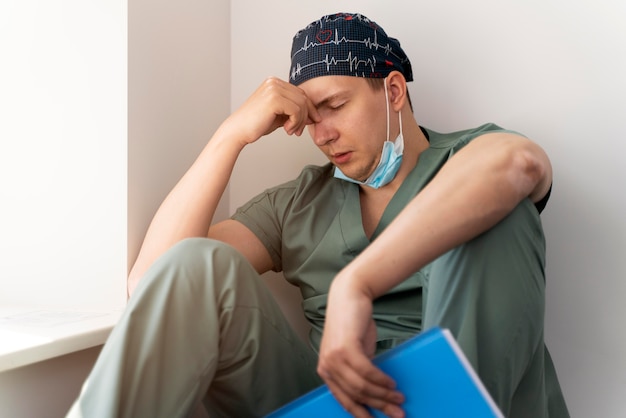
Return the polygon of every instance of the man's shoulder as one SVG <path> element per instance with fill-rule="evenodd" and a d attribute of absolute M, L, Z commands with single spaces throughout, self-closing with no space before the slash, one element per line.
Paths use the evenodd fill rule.
<path fill-rule="evenodd" d="M 474 139 L 482 135 L 489 133 L 502 132 L 519 134 L 520 133 L 505 129 L 494 123 L 486 123 L 473 128 L 445 133 L 437 132 L 428 128 L 424 128 L 428 133 L 431 148 L 446 148 L 457 149 L 462 147 Z"/>
<path fill-rule="evenodd" d="M 299 175 L 295 180 L 301 183 L 308 183 L 321 181 L 324 182 L 329 180 L 333 178 L 333 172 L 334 166 L 330 163 L 322 165 L 306 165 L 301 171 Z"/>
<path fill-rule="evenodd" d="M 333 167 L 331 163 L 324 165 L 308 165 L 304 166 L 298 175 L 292 179 L 268 189 L 268 191 L 287 190 L 295 191 L 305 189 L 312 187 L 316 187 L 333 179 Z"/>
<path fill-rule="evenodd" d="M 291 205 L 298 201 L 298 205 L 308 202 L 313 198 L 324 191 L 324 195 L 328 193 L 329 185 L 336 183 L 333 174 L 333 167 L 331 163 L 324 165 L 308 165 L 302 168 L 299 174 L 294 178 L 285 182 L 269 188 L 259 195 L 256 199 L 268 198 L 275 203 L 282 202 L 282 205 Z"/>

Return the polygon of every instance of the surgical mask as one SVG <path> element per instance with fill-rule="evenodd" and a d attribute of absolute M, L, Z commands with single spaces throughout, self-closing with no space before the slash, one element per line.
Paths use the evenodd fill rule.
<path fill-rule="evenodd" d="M 394 143 L 389 140 L 390 131 L 390 125 L 389 120 L 390 116 L 388 94 L 387 85 L 385 80 L 384 88 L 385 92 L 387 115 L 387 140 L 384 142 L 379 163 L 371 175 L 363 182 L 348 177 L 336 166 L 334 172 L 334 177 L 362 185 L 365 185 L 377 189 L 389 183 L 396 175 L 401 165 L 404 146 L 404 142 L 403 138 L 401 112 L 399 112 L 399 118 L 400 132 Z"/>

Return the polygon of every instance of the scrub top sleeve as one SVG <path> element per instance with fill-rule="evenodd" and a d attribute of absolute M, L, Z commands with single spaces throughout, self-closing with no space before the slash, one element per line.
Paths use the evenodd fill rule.
<path fill-rule="evenodd" d="M 451 155 L 457 152 L 474 139 L 484 134 L 491 133 L 507 133 L 517 135 L 525 138 L 529 138 L 527 136 L 519 132 L 502 128 L 497 125 L 492 123 L 488 123 L 460 137 L 458 141 L 452 148 Z M 552 189 L 552 183 L 549 189 L 545 196 L 540 201 L 533 203 L 540 214 L 546 206 L 550 197 Z"/>
<path fill-rule="evenodd" d="M 236 212 L 230 218 L 241 223 L 253 232 L 267 249 L 273 261 L 273 266 L 272 270 L 279 272 L 283 270 L 282 261 L 282 225 L 284 217 L 284 213 L 289 204 L 292 194 L 291 188 L 283 188 L 281 189 L 271 189 L 260 194 L 236 210 Z"/>
<path fill-rule="evenodd" d="M 457 152 L 470 142 L 478 137 L 486 134 L 497 133 L 507 133 L 517 135 L 526 138 L 526 136 L 516 131 L 501 128 L 501 127 L 493 123 L 487 123 L 477 128 L 463 132 L 451 134 L 454 136 L 452 137 L 457 136 L 456 142 L 452 144 L 451 151 L 451 155 Z"/>

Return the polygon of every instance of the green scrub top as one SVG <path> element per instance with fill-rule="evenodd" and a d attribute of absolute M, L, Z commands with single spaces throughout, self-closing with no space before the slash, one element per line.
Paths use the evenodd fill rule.
<path fill-rule="evenodd" d="M 282 271 L 287 280 L 300 288 L 305 316 L 311 324 L 310 340 L 315 349 L 319 349 L 330 283 L 339 271 L 350 262 L 376 238 L 409 202 L 435 175 L 451 156 L 476 137 L 486 133 L 509 132 L 493 124 L 486 124 L 474 129 L 444 134 L 423 128 L 431 145 L 420 156 L 417 164 L 404 181 L 386 208 L 370 240 L 365 234 L 362 224 L 358 185 L 333 177 L 334 166 L 330 163 L 323 166 L 306 166 L 296 179 L 264 191 L 237 210 L 232 219 L 239 221 L 252 231 L 266 247 L 273 261 L 275 271 Z M 373 313 L 378 335 L 377 352 L 390 348 L 422 331 L 422 281 L 426 267 L 411 276 L 374 302 Z"/>

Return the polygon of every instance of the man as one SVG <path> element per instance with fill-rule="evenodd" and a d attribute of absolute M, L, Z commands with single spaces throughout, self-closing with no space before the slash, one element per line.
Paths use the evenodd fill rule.
<path fill-rule="evenodd" d="M 357 13 L 323 16 L 294 36 L 289 82 L 270 77 L 220 128 L 156 213 L 129 278 L 130 304 L 110 336 L 70 416 L 153 417 L 185 416 L 203 397 L 211 416 L 261 416 L 326 381 L 338 401 L 355 417 L 371 416 L 367 407 L 382 410 L 387 416 L 402 417 L 403 395 L 394 389 L 394 382 L 371 364 L 371 357 L 434 325 L 450 328 L 505 416 L 568 416 L 556 375 L 543 341 L 545 246 L 539 216 L 551 189 L 551 167 L 545 152 L 531 140 L 493 125 L 445 135 L 420 127 L 413 117 L 406 83 L 412 80 L 411 64 L 396 39 L 390 38 L 376 23 Z M 305 128 L 331 163 L 322 167 L 306 166 L 297 179 L 263 192 L 238 210 L 231 219 L 212 225 L 212 217 L 241 149 L 281 127 L 289 134 L 301 135 Z M 281 272 L 302 290 L 304 311 L 311 325 L 310 346 L 300 342 L 257 275 L 272 269 Z"/>

